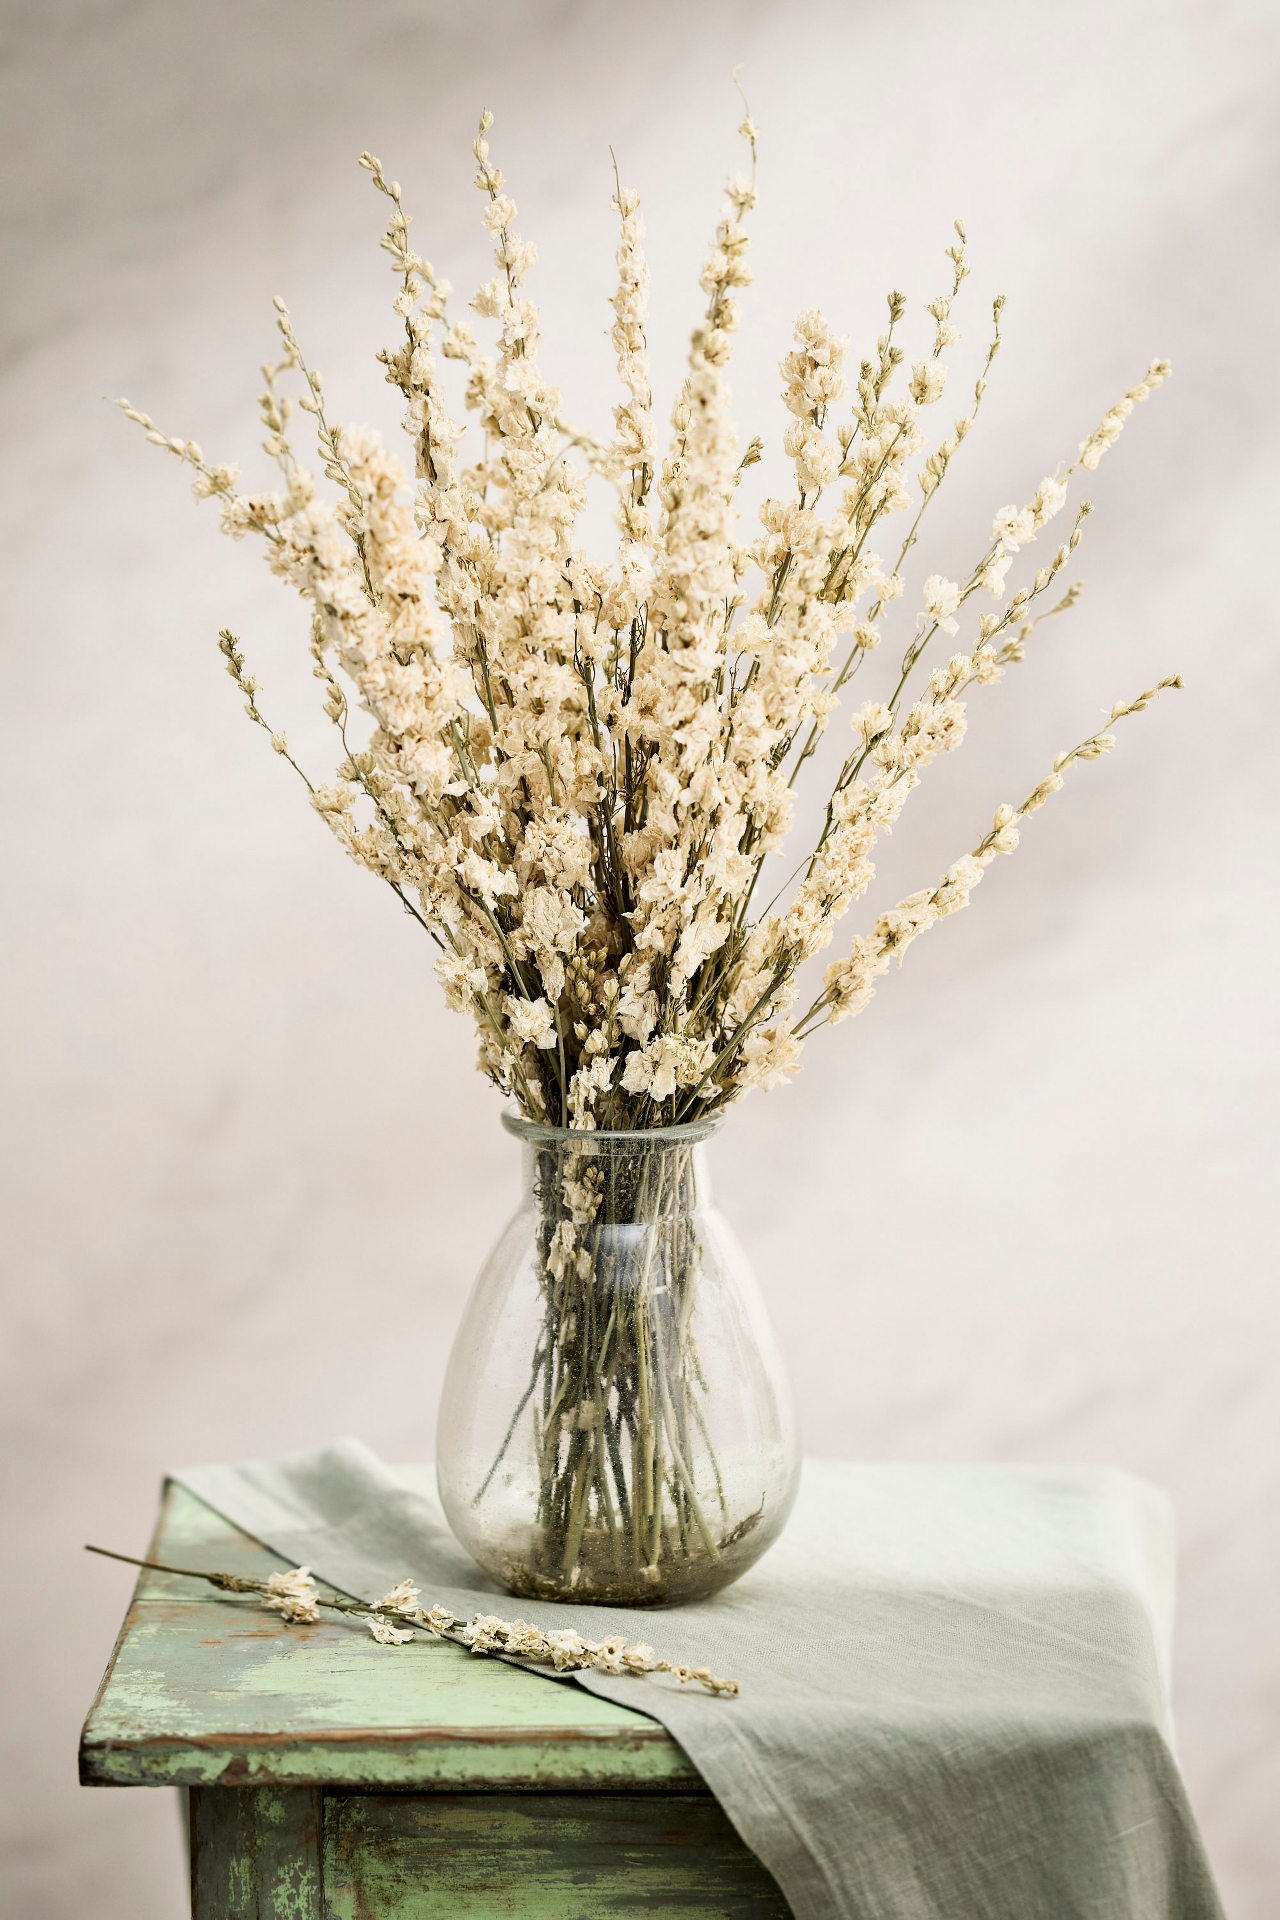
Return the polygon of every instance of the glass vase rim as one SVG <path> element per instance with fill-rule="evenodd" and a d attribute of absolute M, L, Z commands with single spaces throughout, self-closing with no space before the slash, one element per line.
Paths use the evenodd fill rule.
<path fill-rule="evenodd" d="M 505 1112 L 501 1116 L 502 1125 L 508 1132 L 530 1145 L 585 1145 L 596 1142 L 633 1144 L 637 1151 L 652 1146 L 698 1144 L 712 1137 L 722 1127 L 725 1116 L 721 1114 L 708 1115 L 693 1121 L 662 1127 L 626 1129 L 581 1129 L 557 1127 L 543 1122 L 532 1121 L 519 1113 Z"/>

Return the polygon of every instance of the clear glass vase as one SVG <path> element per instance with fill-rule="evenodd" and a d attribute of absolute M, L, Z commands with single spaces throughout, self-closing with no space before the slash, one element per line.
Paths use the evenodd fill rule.
<path fill-rule="evenodd" d="M 450 1357 L 437 1429 L 437 1473 L 441 1501 L 458 1540 L 511 1592 L 527 1596 L 632 1605 L 661 1605 L 705 1596 L 738 1578 L 778 1536 L 795 1498 L 800 1459 L 789 1387 L 753 1274 L 710 1195 L 703 1145 L 718 1121 L 640 1132 L 571 1132 L 504 1116 L 504 1124 L 524 1142 L 524 1198 L 476 1282 Z"/>

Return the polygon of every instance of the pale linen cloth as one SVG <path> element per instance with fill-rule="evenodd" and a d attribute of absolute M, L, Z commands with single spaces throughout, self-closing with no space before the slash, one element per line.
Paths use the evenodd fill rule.
<path fill-rule="evenodd" d="M 600 1638 L 611 1631 L 650 1641 L 663 1656 L 741 1680 L 741 1698 L 714 1698 L 661 1677 L 576 1676 L 583 1687 L 659 1719 L 688 1753 L 743 1838 L 776 1877 L 799 1920 L 1222 1920 L 1220 1906 L 1170 1745 L 1169 1668 L 1173 1581 L 1171 1509 L 1162 1493 L 1120 1472 L 1090 1468 L 806 1463 L 797 1508 L 782 1538 L 739 1583 L 707 1602 L 650 1612 L 506 1600 L 454 1542 L 435 1499 L 431 1469 L 390 1469 L 359 1443 L 350 1441 L 277 1462 L 188 1468 L 174 1477 L 242 1530 L 351 1595 L 373 1601 L 406 1575 L 455 1612 L 494 1611 Z"/>

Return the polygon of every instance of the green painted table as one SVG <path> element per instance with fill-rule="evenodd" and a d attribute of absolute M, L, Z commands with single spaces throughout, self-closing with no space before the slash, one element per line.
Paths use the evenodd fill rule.
<path fill-rule="evenodd" d="M 341 1623 L 286 1627 L 246 1597 L 223 1595 L 192 1581 L 144 1571 L 81 1738 L 81 1780 L 91 1786 L 174 1786 L 188 1791 L 193 1916 L 198 1920 L 474 1920 L 519 1915 L 535 1920 L 631 1920 L 646 1916 L 787 1920 L 789 1910 L 776 1884 L 734 1831 L 678 1744 L 651 1718 L 586 1692 L 425 1637 L 401 1649 L 379 1647 L 362 1628 Z M 262 1578 L 285 1563 L 177 1486 L 168 1488 L 149 1556 Z"/>

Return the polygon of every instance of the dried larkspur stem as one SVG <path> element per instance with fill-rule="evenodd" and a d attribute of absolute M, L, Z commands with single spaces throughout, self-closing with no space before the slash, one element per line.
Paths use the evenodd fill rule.
<path fill-rule="evenodd" d="M 324 1610 L 359 1618 L 380 1645 L 400 1645 L 413 1641 L 416 1629 L 460 1644 L 476 1654 L 517 1658 L 552 1667 L 557 1672 L 594 1668 L 612 1675 L 666 1673 L 682 1684 L 697 1684 L 714 1695 L 735 1696 L 741 1691 L 739 1681 L 721 1678 L 702 1667 L 695 1668 L 659 1658 L 646 1642 L 628 1644 L 624 1636 L 614 1634 L 599 1642 L 587 1640 L 571 1629 L 544 1630 L 522 1620 L 507 1622 L 490 1614 L 475 1614 L 469 1621 L 437 1603 L 425 1611 L 420 1604 L 420 1589 L 410 1579 L 403 1580 L 375 1604 L 345 1599 L 338 1594 L 322 1595 L 308 1567 L 273 1573 L 265 1582 L 218 1571 L 189 1569 L 89 1546 L 86 1550 L 142 1568 L 205 1581 L 221 1590 L 262 1596 L 264 1605 L 292 1624 L 315 1624 Z"/>

